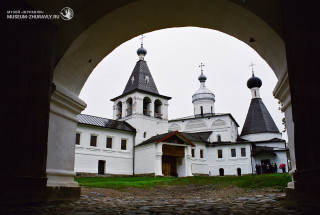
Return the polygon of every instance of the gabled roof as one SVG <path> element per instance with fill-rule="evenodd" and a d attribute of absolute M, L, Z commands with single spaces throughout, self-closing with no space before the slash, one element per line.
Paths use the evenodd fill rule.
<path fill-rule="evenodd" d="M 198 142 L 207 143 L 209 138 L 212 133 L 212 131 L 208 131 L 210 132 L 201 132 L 193 133 L 181 132 L 182 136 L 183 135 L 191 141 L 196 142 Z"/>
<path fill-rule="evenodd" d="M 186 143 L 192 146 L 195 146 L 191 141 L 180 132 L 178 131 L 174 131 L 170 132 L 154 136 L 143 142 L 136 146 L 139 146 L 151 143 L 157 143 L 162 142 L 168 139 L 173 136 L 176 136 L 182 140 Z"/>
<path fill-rule="evenodd" d="M 270 114 L 264 104 L 261 98 L 253 98 L 250 105 L 244 125 L 241 134 L 241 136 L 249 134 L 261 133 L 270 132 L 275 133 L 279 133 L 279 131 Z"/>
<path fill-rule="evenodd" d="M 122 95 L 116 97 L 110 100 L 114 101 L 119 98 L 132 92 L 137 91 L 145 93 L 150 93 L 151 95 L 155 95 L 167 99 L 171 99 L 171 97 L 164 96 L 159 94 L 157 88 L 150 71 L 147 64 L 145 60 L 139 60 L 136 64 L 131 75 L 130 76 Z"/>
<path fill-rule="evenodd" d="M 82 114 L 79 114 L 77 117 L 79 125 L 80 124 L 101 127 L 106 128 L 119 130 L 131 132 L 136 132 L 136 129 L 126 122 L 124 121 L 113 120 L 105 118 L 94 116 Z"/>

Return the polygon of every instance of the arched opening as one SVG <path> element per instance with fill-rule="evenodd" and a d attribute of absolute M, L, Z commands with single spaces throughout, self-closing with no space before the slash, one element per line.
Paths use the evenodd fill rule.
<path fill-rule="evenodd" d="M 116 106 L 117 113 L 116 111 L 116 113 L 117 119 L 121 119 L 122 117 L 122 103 L 123 102 L 119 101 Z"/>
<path fill-rule="evenodd" d="M 152 14 L 153 19 L 146 19 L 142 26 L 136 26 L 138 22 L 123 22 L 127 25 L 131 25 L 128 29 L 128 33 L 120 33 L 116 28 L 110 35 L 110 31 L 102 30 L 108 28 L 99 28 L 102 26 L 110 26 L 110 20 L 112 20 L 111 27 L 113 26 L 115 20 L 123 20 L 121 19 L 111 19 L 115 15 L 119 15 L 117 10 L 116 14 L 111 14 L 108 18 L 104 17 L 96 23 L 88 28 L 69 48 L 70 52 L 77 53 L 76 56 L 68 54 L 64 59 L 60 60 L 59 65 L 55 68 L 54 81 L 57 85 L 61 85 L 71 91 L 74 95 L 78 95 L 86 79 L 96 64 L 104 57 L 106 53 L 110 53 L 113 49 L 123 42 L 144 32 L 170 27 L 195 26 L 203 27 L 220 30 L 233 36 L 252 46 L 269 64 L 279 78 L 285 77 L 286 65 L 283 42 L 279 36 L 270 27 L 260 20 L 256 18 L 254 14 L 242 14 L 241 7 L 239 13 L 230 13 L 231 9 L 237 10 L 237 5 L 234 9 L 232 3 L 221 3 L 223 7 L 214 7 L 214 2 L 210 3 L 206 2 L 206 5 L 193 5 L 203 14 L 208 14 L 204 21 L 200 18 L 196 22 L 194 18 L 185 17 L 180 20 L 177 16 L 190 14 L 190 11 L 182 6 L 173 4 L 172 7 L 178 6 L 179 10 L 174 12 L 168 12 L 168 16 L 164 20 L 160 21 L 156 27 L 151 23 L 148 24 L 149 21 L 162 17 L 160 14 Z M 129 17 L 136 7 L 151 8 L 158 7 L 159 10 L 162 6 L 155 3 L 154 5 L 133 3 L 127 13 Z M 88 62 L 88 57 L 90 57 L 90 65 L 77 65 L 68 69 L 70 62 Z M 220 25 L 226 21 L 222 18 L 227 10 L 231 17 L 227 25 Z M 253 20 L 252 26 L 247 23 L 243 21 L 243 25 L 239 25 L 239 19 L 242 24 L 241 14 L 246 16 L 246 20 Z M 93 51 L 89 48 L 98 44 L 104 44 Z M 80 75 L 65 74 L 65 71 L 76 72 Z M 65 81 L 69 76 L 76 77 L 80 77 L 71 81 L 69 80 Z M 219 14 L 209 11 L 213 8 L 218 8 Z M 91 38 L 93 34 L 92 43 L 88 44 L 87 38 Z M 128 7 L 120 8 L 121 12 L 127 11 Z M 278 47 L 277 52 L 274 54 L 274 49 L 268 47 Z M 248 32 L 252 33 L 252 38 L 248 39 Z M 106 43 L 98 43 L 103 40 Z M 104 39 L 109 35 L 107 41 Z M 252 29 L 259 29 L 253 32 Z M 144 19 L 144 17 L 139 17 L 139 19 Z M 260 41 L 256 43 L 250 41 Z"/>
<path fill-rule="evenodd" d="M 221 135 L 219 133 L 217 136 L 217 142 L 221 142 Z"/>
<path fill-rule="evenodd" d="M 219 176 L 224 176 L 224 170 L 225 169 L 221 168 L 219 170 Z"/>
<path fill-rule="evenodd" d="M 238 177 L 241 176 L 241 168 L 237 168 L 237 175 Z"/>
<path fill-rule="evenodd" d="M 154 117 L 159 118 L 161 119 L 162 117 L 162 103 L 158 98 L 156 101 L 155 99 L 154 106 Z"/>
<path fill-rule="evenodd" d="M 127 106 L 126 112 L 127 110 L 127 116 L 133 115 L 132 114 L 132 99 L 133 98 L 129 97 L 126 102 Z"/>
<path fill-rule="evenodd" d="M 151 116 L 151 111 L 152 113 L 151 108 L 151 99 L 149 97 L 145 97 L 143 100 L 143 115 L 147 116 Z"/>
<path fill-rule="evenodd" d="M 313 116 L 315 105 L 319 98 L 306 99 L 307 104 L 303 104 L 304 95 L 315 95 L 311 89 L 307 92 L 301 89 L 305 80 L 298 72 L 303 70 L 305 64 L 308 68 L 304 71 L 310 71 L 308 78 L 313 76 L 316 65 L 313 56 L 314 39 L 303 40 L 302 33 L 305 37 L 318 35 L 312 33 L 315 28 L 303 27 L 306 22 L 310 27 L 319 23 L 310 21 L 313 14 L 313 4 L 309 4 L 305 7 L 300 9 L 297 3 L 288 3 L 273 1 L 266 5 L 251 1 L 188 1 L 185 5 L 178 1 L 134 1 L 129 3 L 117 4 L 93 4 L 91 10 L 82 10 L 82 21 L 89 17 L 88 21 L 76 22 L 72 21 L 65 24 L 48 23 L 48 28 L 52 29 L 52 36 L 58 39 L 54 42 L 46 41 L 47 49 L 48 53 L 37 50 L 35 56 L 43 54 L 47 56 L 48 62 L 43 62 L 43 68 L 55 68 L 52 81 L 52 73 L 39 77 L 38 82 L 45 82 L 44 86 L 35 84 L 29 91 L 44 99 L 36 102 L 43 104 L 50 102 L 50 94 L 52 105 L 51 110 L 46 106 L 41 117 L 33 117 L 39 128 L 44 127 L 47 134 L 42 138 L 34 140 L 33 135 L 27 138 L 39 151 L 39 156 L 29 155 L 20 156 L 14 164 L 25 163 L 24 167 L 17 165 L 14 171 L 21 174 L 17 176 L 29 176 L 46 180 L 46 176 L 63 177 L 69 179 L 73 177 L 72 143 L 74 143 L 75 133 L 74 129 L 76 122 L 75 116 L 85 108 L 85 104 L 77 97 L 85 81 L 97 63 L 121 43 L 141 33 L 169 27 L 196 26 L 219 30 L 234 36 L 253 47 L 268 63 L 277 75 L 279 82 L 275 90 L 275 96 L 285 103 L 283 109 L 286 113 L 291 155 L 293 162 L 293 174 L 297 174 L 297 181 L 307 175 L 319 175 L 319 160 L 315 154 L 313 144 L 317 137 L 309 131 L 317 117 Z M 292 97 L 296 133 L 294 135 L 291 107 L 291 101 L 283 40 L 288 48 L 289 69 Z M 41 116 L 34 111 L 40 105 L 30 102 L 28 106 L 29 115 Z M 36 26 L 32 33 L 36 35 L 42 35 L 43 26 Z M 29 63 L 26 71 L 40 71 L 41 67 L 33 67 Z M 298 171 L 295 167 L 294 147 L 299 160 Z M 309 16 L 301 16 L 301 19 L 293 19 L 300 10 Z M 314 90 L 319 76 L 315 76 L 314 81 L 309 82 Z M 27 4 L 37 9 L 42 7 L 33 1 Z M 43 10 L 57 5 L 53 2 L 43 6 Z M 31 148 L 29 144 L 21 145 L 21 150 Z M 65 137 L 59 147 L 55 147 L 60 141 L 59 136 Z M 11 175 L 11 170 L 6 170 L 4 174 Z M 106 15 L 95 11 L 108 11 Z M 70 128 L 70 135 L 65 131 L 66 127 Z M 31 133 L 28 128 L 24 128 L 26 134 Z M 36 92 L 40 88 L 47 89 L 42 92 Z M 17 40 L 25 38 L 22 33 L 23 37 L 13 37 Z M 142 10 L 145 12 L 136 16 L 137 12 Z M 46 162 L 48 168 L 56 171 L 46 171 Z M 62 155 L 61 150 L 67 157 L 57 157 Z M 21 76 L 19 80 L 23 80 L 27 76 Z M 298 113 L 307 113 L 301 117 Z M 40 37 L 40 42 L 47 40 Z M 306 181 L 313 180 L 309 176 Z M 21 86 L 20 90 L 29 84 Z M 24 100 L 19 101 L 22 105 Z M 84 6 L 79 3 L 79 7 Z M 39 164 L 38 168 L 34 169 Z"/>

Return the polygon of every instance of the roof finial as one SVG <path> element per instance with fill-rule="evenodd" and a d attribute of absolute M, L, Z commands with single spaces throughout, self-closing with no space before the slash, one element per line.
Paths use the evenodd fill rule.
<path fill-rule="evenodd" d="M 248 66 L 251 67 L 252 67 L 252 72 L 252 76 L 254 76 L 254 70 L 253 66 L 254 66 L 256 65 L 251 62 L 252 63 Z"/>
<path fill-rule="evenodd" d="M 203 67 L 205 66 L 202 62 L 199 66 L 201 69 L 201 74 L 203 74 Z"/>
<path fill-rule="evenodd" d="M 146 37 L 142 34 L 139 40 L 141 40 L 141 47 L 143 47 L 143 39 Z"/>
<path fill-rule="evenodd" d="M 203 67 L 205 66 L 202 62 L 199 66 L 201 69 L 201 74 L 198 78 L 199 81 L 204 84 L 204 82 L 205 82 L 207 78 L 206 77 L 203 73 Z"/>

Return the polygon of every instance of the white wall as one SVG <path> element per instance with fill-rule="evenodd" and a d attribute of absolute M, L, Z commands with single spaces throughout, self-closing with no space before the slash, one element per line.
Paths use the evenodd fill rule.
<path fill-rule="evenodd" d="M 108 129 L 90 126 L 86 126 L 78 124 L 77 133 L 80 133 L 80 145 L 76 145 L 75 154 L 75 172 L 98 173 L 98 160 L 102 160 L 106 161 L 105 168 L 105 174 L 126 174 L 131 175 L 133 172 L 133 143 L 134 133 Z M 97 135 L 97 147 L 90 146 L 90 140 L 91 134 Z M 112 137 L 112 149 L 106 148 L 106 137 Z M 121 139 L 127 139 L 127 150 L 121 150 Z"/>
<path fill-rule="evenodd" d="M 250 144 L 235 144 L 233 145 L 224 145 L 212 147 L 208 146 L 208 171 L 210 171 L 210 175 L 214 176 L 219 175 L 219 169 L 222 168 L 224 169 L 224 174 L 227 175 L 237 175 L 237 168 L 241 168 L 241 173 L 244 174 L 251 174 L 252 172 L 251 159 L 250 154 L 251 156 Z M 241 148 L 245 148 L 246 150 L 246 156 L 244 157 L 241 156 Z M 223 156 L 222 158 L 218 158 L 218 151 L 220 148 L 223 152 Z M 236 149 L 236 157 L 231 157 L 231 149 Z"/>
<path fill-rule="evenodd" d="M 201 107 L 203 107 L 203 114 L 210 113 L 216 113 L 215 112 L 214 106 L 214 102 L 215 101 L 207 99 L 209 100 L 198 100 L 194 102 L 193 101 L 194 109 L 194 115 L 200 115 L 201 113 Z M 212 108 L 212 112 L 211 111 L 211 106 Z"/>
<path fill-rule="evenodd" d="M 270 140 L 274 138 L 282 139 L 280 138 L 282 138 L 282 134 L 280 133 L 258 133 L 256 134 L 250 134 L 241 136 L 241 138 L 249 141 L 263 141 Z"/>
<path fill-rule="evenodd" d="M 155 135 L 164 133 L 168 132 L 168 100 L 157 96 L 154 96 L 137 92 L 128 95 L 122 98 L 120 98 L 113 103 L 117 104 L 120 100 L 123 104 L 123 118 L 118 120 L 129 122 L 128 123 L 136 129 L 137 133 L 136 134 L 136 139 L 135 144 L 137 145 Z M 144 97 L 149 97 L 151 101 L 150 108 L 151 112 L 151 116 L 143 115 L 143 101 Z M 162 119 L 154 117 L 154 103 L 158 98 L 162 103 L 161 109 L 162 113 Z M 126 117 L 126 102 L 129 97 L 131 97 L 133 101 L 132 108 L 132 115 Z M 114 119 L 116 119 L 115 114 L 116 110 L 114 110 Z M 143 136 L 146 131 L 146 137 Z"/>
<path fill-rule="evenodd" d="M 208 160 L 210 160 L 207 150 L 207 148 L 205 144 L 203 143 L 194 142 L 195 146 L 193 148 L 195 151 L 194 157 L 191 157 L 191 168 L 192 174 L 209 174 L 208 169 Z M 203 158 L 200 158 L 200 150 L 203 150 Z M 190 155 L 191 153 L 191 147 L 190 149 Z"/>
<path fill-rule="evenodd" d="M 135 174 L 142 174 L 155 173 L 156 152 L 156 148 L 155 144 L 147 144 L 145 145 L 139 146 L 135 148 Z"/>
<path fill-rule="evenodd" d="M 215 116 L 207 117 L 192 119 L 179 120 L 169 121 L 168 124 L 168 130 L 177 130 L 184 132 L 198 132 L 213 131 L 213 133 L 210 137 L 210 142 L 216 142 L 217 140 L 217 135 L 220 134 L 222 139 L 222 141 L 230 141 L 235 142 L 237 138 L 238 132 L 238 128 L 232 118 L 228 115 L 217 115 Z"/>

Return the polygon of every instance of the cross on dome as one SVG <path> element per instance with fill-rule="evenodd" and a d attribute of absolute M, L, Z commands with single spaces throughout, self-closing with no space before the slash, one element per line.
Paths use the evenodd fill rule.
<path fill-rule="evenodd" d="M 201 69 L 201 74 L 203 74 L 203 67 L 205 66 L 202 62 L 199 66 Z"/>
<path fill-rule="evenodd" d="M 139 40 L 141 40 L 141 46 L 143 46 L 143 40 L 145 37 L 143 34 L 141 35 Z"/>
<path fill-rule="evenodd" d="M 252 68 L 252 75 L 254 76 L 254 68 L 253 67 L 256 65 L 251 62 L 252 63 L 248 66 Z"/>

